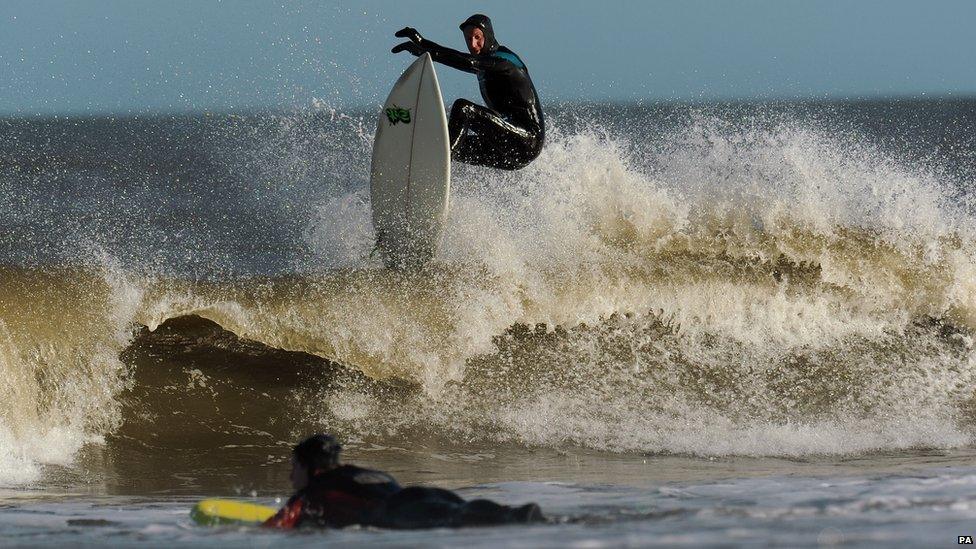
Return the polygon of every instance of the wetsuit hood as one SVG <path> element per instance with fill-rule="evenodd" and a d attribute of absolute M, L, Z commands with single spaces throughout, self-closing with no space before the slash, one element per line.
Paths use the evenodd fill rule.
<path fill-rule="evenodd" d="M 473 14 L 458 26 L 462 31 L 469 26 L 473 26 L 481 29 L 485 36 L 485 44 L 483 51 L 480 55 L 492 54 L 498 49 L 499 45 L 495 37 L 491 21 L 489 17 L 483 14 Z"/>
<path fill-rule="evenodd" d="M 300 465 L 308 471 L 310 477 L 314 476 L 319 470 L 328 470 L 338 466 L 339 457 L 342 447 L 334 437 L 327 434 L 320 433 L 308 437 L 293 448 L 293 455 Z"/>

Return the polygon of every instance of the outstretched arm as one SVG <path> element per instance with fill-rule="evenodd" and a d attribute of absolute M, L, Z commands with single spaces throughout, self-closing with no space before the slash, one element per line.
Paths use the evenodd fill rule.
<path fill-rule="evenodd" d="M 276 514 L 265 521 L 262 526 L 271 528 L 288 529 L 295 528 L 298 524 L 304 502 L 299 498 L 293 496 Z"/>
<path fill-rule="evenodd" d="M 398 53 L 402 51 L 408 51 L 417 57 L 425 53 L 430 53 L 433 60 L 449 66 L 456 69 L 471 73 L 476 73 L 490 69 L 499 63 L 504 61 L 494 57 L 467 54 L 460 51 L 445 47 L 422 37 L 414 28 L 406 27 L 395 33 L 396 37 L 409 39 L 409 41 L 399 44 L 392 49 L 392 53 Z"/>

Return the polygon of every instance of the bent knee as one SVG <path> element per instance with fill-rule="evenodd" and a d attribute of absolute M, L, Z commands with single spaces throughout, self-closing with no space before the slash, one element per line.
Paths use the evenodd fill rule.
<path fill-rule="evenodd" d="M 453 104 L 451 110 L 451 115 L 452 117 L 462 112 L 467 108 L 474 105 L 474 103 L 468 100 L 463 98 L 458 98 Z"/>

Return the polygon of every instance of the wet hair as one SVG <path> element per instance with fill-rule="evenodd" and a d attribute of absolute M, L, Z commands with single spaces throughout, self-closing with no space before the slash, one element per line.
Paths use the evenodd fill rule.
<path fill-rule="evenodd" d="M 302 441 L 293 448 L 293 455 L 298 463 L 312 473 L 319 469 L 328 469 L 338 466 L 339 456 L 342 448 L 338 441 L 331 435 L 319 433 L 311 436 Z"/>

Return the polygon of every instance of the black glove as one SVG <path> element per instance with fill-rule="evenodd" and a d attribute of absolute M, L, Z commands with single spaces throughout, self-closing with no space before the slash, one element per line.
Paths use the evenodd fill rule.
<path fill-rule="evenodd" d="M 407 51 L 413 55 L 418 56 L 422 55 L 425 51 L 422 47 L 417 44 L 413 42 L 408 41 L 397 45 L 391 49 L 392 54 L 398 53 L 402 51 Z"/>
<path fill-rule="evenodd" d="M 409 41 L 397 45 L 390 51 L 393 53 L 398 53 L 402 51 L 407 51 L 415 56 L 420 56 L 426 51 L 422 44 L 424 40 L 416 29 L 409 27 L 405 27 L 395 33 L 395 37 L 402 38 L 408 38 Z"/>
<path fill-rule="evenodd" d="M 398 38 L 407 38 L 412 42 L 418 45 L 422 44 L 423 39 L 417 30 L 411 27 L 404 27 L 404 28 L 396 32 L 394 36 Z"/>

